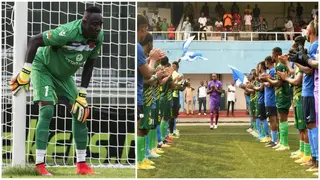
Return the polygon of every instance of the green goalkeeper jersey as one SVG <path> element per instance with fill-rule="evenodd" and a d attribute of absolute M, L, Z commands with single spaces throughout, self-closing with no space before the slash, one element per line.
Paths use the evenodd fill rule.
<path fill-rule="evenodd" d="M 101 31 L 96 39 L 87 39 L 83 37 L 82 30 L 82 20 L 77 20 L 64 24 L 55 29 L 43 32 L 43 39 L 45 46 L 43 47 L 39 47 L 37 51 L 36 56 L 33 62 L 33 70 L 37 70 L 41 71 L 46 70 L 50 72 L 53 76 L 59 79 L 64 79 L 71 76 L 89 59 L 94 59 L 98 58 L 98 57 L 103 40 L 103 31 Z"/>
<path fill-rule="evenodd" d="M 275 96 L 277 108 L 282 109 L 289 109 L 291 105 L 290 99 L 289 88 L 289 83 L 286 81 L 284 81 L 281 86 L 276 86 L 275 89 Z M 276 67 L 276 72 L 288 72 L 288 68 L 283 64 L 282 63 L 278 63 Z M 279 80 L 279 78 L 275 73 L 275 79 Z"/>

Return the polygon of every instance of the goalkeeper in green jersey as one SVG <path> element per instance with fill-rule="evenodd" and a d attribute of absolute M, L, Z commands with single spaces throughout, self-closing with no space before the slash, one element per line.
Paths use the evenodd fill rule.
<path fill-rule="evenodd" d="M 52 174 L 46 170 L 44 162 L 45 153 L 47 146 L 50 122 L 54 114 L 54 105 L 57 104 L 60 97 L 64 97 L 68 99 L 68 108 L 71 109 L 72 119 L 72 130 L 76 148 L 77 159 L 76 170 L 76 174 L 96 174 L 86 163 L 86 157 L 87 139 L 88 131 L 86 121 L 89 114 L 89 108 L 86 99 L 87 92 L 86 91 L 90 81 L 94 64 L 99 55 L 100 50 L 103 40 L 103 31 L 101 31 L 102 21 L 101 9 L 95 7 L 90 7 L 85 10 L 83 19 L 70 22 L 62 25 L 55 29 L 46 31 L 31 38 L 27 48 L 25 64 L 21 72 L 10 80 L 10 88 L 14 95 L 23 88 L 29 90 L 30 76 L 33 83 L 34 101 L 39 104 L 39 118 L 36 129 L 36 169 L 40 175 L 51 176 Z M 77 89 L 73 76 L 82 65 L 83 67 L 81 82 L 81 86 Z"/>

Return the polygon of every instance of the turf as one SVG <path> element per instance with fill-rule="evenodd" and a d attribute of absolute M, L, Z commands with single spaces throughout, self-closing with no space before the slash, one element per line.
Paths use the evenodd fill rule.
<path fill-rule="evenodd" d="M 164 149 L 165 153 L 159 159 L 152 159 L 155 163 L 156 169 L 152 170 L 138 170 L 138 178 L 316 178 L 310 172 L 306 172 L 307 167 L 294 163 L 294 160 L 289 157 L 290 153 L 298 149 L 299 139 L 297 130 L 292 126 L 289 127 L 289 143 L 291 150 L 284 152 L 278 152 L 271 148 L 264 148 L 265 144 L 261 143 L 248 133 L 245 130 L 247 126 L 220 126 L 215 130 L 210 130 L 208 126 L 179 126 L 180 134 L 180 138 L 174 140 L 172 147 Z"/>
<path fill-rule="evenodd" d="M 97 172 L 101 174 L 91 175 L 76 175 L 75 170 L 75 168 L 69 167 L 49 167 L 48 170 L 49 171 L 53 174 L 52 178 L 135 178 L 135 168 L 92 168 Z M 7 168 L 3 169 L 2 177 L 5 178 L 49 178 L 46 176 L 38 176 L 35 170 L 32 165 L 32 167 L 22 168 L 18 167 L 12 168 Z"/>

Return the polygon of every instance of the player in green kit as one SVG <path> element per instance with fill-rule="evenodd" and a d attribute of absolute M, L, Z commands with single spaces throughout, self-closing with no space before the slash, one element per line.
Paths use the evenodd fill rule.
<path fill-rule="evenodd" d="M 289 90 L 289 83 L 285 81 L 284 81 L 276 74 L 275 79 L 267 78 L 266 79 L 270 84 L 270 85 L 275 87 L 275 93 L 276 105 L 278 113 L 278 116 L 280 120 L 279 128 L 280 130 L 280 141 L 274 148 L 278 151 L 283 151 L 288 150 L 290 149 L 288 143 L 288 117 L 289 109 L 291 105 Z M 282 49 L 278 47 L 274 47 L 272 51 L 272 58 L 276 64 L 276 73 L 278 72 L 287 72 L 288 74 L 288 68 L 283 64 L 279 61 L 278 56 L 282 56 Z"/>
<path fill-rule="evenodd" d="M 257 118 L 256 114 L 257 116 L 256 110 L 257 110 L 256 106 L 258 99 L 258 94 L 254 89 L 255 79 L 256 75 L 256 71 L 253 69 L 251 72 L 251 76 L 249 78 L 250 83 L 249 83 L 245 89 L 249 94 L 250 92 L 250 114 L 253 119 L 254 123 L 253 122 L 254 128 L 253 126 L 254 131 L 250 132 L 254 137 L 259 137 L 259 134 L 257 132 L 257 125 L 256 123 L 257 119 L 255 118 Z"/>
<path fill-rule="evenodd" d="M 279 56 L 279 58 L 280 62 L 284 64 L 288 69 L 290 73 L 290 75 L 295 75 L 293 76 L 295 77 L 291 78 L 284 72 L 279 72 L 277 73 L 280 78 L 284 81 L 286 81 L 290 83 L 293 87 L 293 98 L 294 116 L 295 120 L 294 124 L 297 129 L 299 130 L 300 142 L 300 147 L 298 151 L 294 152 L 291 156 L 291 158 L 297 159 L 299 159 L 294 162 L 299 163 L 304 163 L 310 161 L 312 157 L 311 156 L 311 148 L 309 142 L 307 130 L 306 123 L 303 119 L 303 114 L 302 116 L 303 111 L 302 104 L 302 87 L 303 71 L 302 71 L 295 65 L 294 64 L 294 69 L 291 65 L 288 60 L 288 56 L 283 55 L 285 56 Z M 304 43 L 305 39 L 300 36 L 296 38 L 295 37 L 295 41 L 302 39 L 304 45 Z M 299 46 L 295 42 L 292 48 L 295 49 Z"/>
<path fill-rule="evenodd" d="M 85 10 L 83 19 L 70 22 L 62 25 L 55 29 L 46 31 L 31 38 L 29 41 L 26 54 L 26 62 L 21 72 L 10 80 L 10 88 L 15 96 L 23 87 L 28 90 L 30 82 L 30 76 L 33 83 L 34 94 L 34 101 L 39 104 L 39 118 L 36 129 L 36 170 L 40 175 L 51 176 L 52 174 L 46 170 L 44 162 L 45 153 L 47 146 L 50 122 L 54 114 L 54 106 L 62 96 L 68 100 L 67 104 L 72 114 L 72 127 L 73 135 L 76 146 L 77 161 L 76 170 L 76 174 L 96 174 L 86 163 L 87 136 L 88 132 L 86 120 L 89 114 L 89 109 L 86 100 L 86 90 L 90 81 L 94 64 L 99 55 L 104 36 L 101 30 L 102 22 L 101 10 L 96 7 L 90 7 Z M 72 77 L 81 66 L 84 66 L 82 74 L 81 87 L 77 89 L 76 85 Z"/>
<path fill-rule="evenodd" d="M 164 78 L 160 84 L 161 85 L 160 104 L 160 115 L 161 121 L 160 125 L 161 133 L 161 139 L 162 139 L 164 143 L 167 143 L 171 141 L 167 138 L 168 134 L 168 129 L 169 125 L 168 122 L 171 117 L 172 103 L 172 92 L 171 88 L 172 80 L 172 75 L 173 71 L 168 72 L 168 76 Z M 162 67 L 166 68 L 170 67 L 169 59 L 166 57 L 162 59 L 160 63 Z"/>

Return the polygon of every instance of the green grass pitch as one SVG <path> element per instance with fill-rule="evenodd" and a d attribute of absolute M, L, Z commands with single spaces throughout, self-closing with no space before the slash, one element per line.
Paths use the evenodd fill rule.
<path fill-rule="evenodd" d="M 316 178 L 312 173 L 304 171 L 308 168 L 295 163 L 290 157 L 290 153 L 298 149 L 299 143 L 299 138 L 297 130 L 292 126 L 289 127 L 289 141 L 290 151 L 282 152 L 278 152 L 271 148 L 265 148 L 265 143 L 261 143 L 251 135 L 245 131 L 248 126 L 220 126 L 215 130 L 210 130 L 208 126 L 179 126 L 180 134 L 180 139 L 174 139 L 174 144 L 169 148 L 164 149 L 165 153 L 160 157 L 152 160 L 155 162 L 156 169 L 150 170 L 138 170 L 138 178 Z"/>
<path fill-rule="evenodd" d="M 53 174 L 52 178 L 135 178 L 135 168 L 92 168 L 97 172 L 101 174 L 91 175 L 76 175 L 75 171 L 75 167 L 49 167 L 48 170 Z M 46 176 L 38 176 L 34 168 L 30 166 L 31 167 L 25 168 L 7 168 L 3 169 L 2 177 L 5 178 L 49 178 Z"/>

